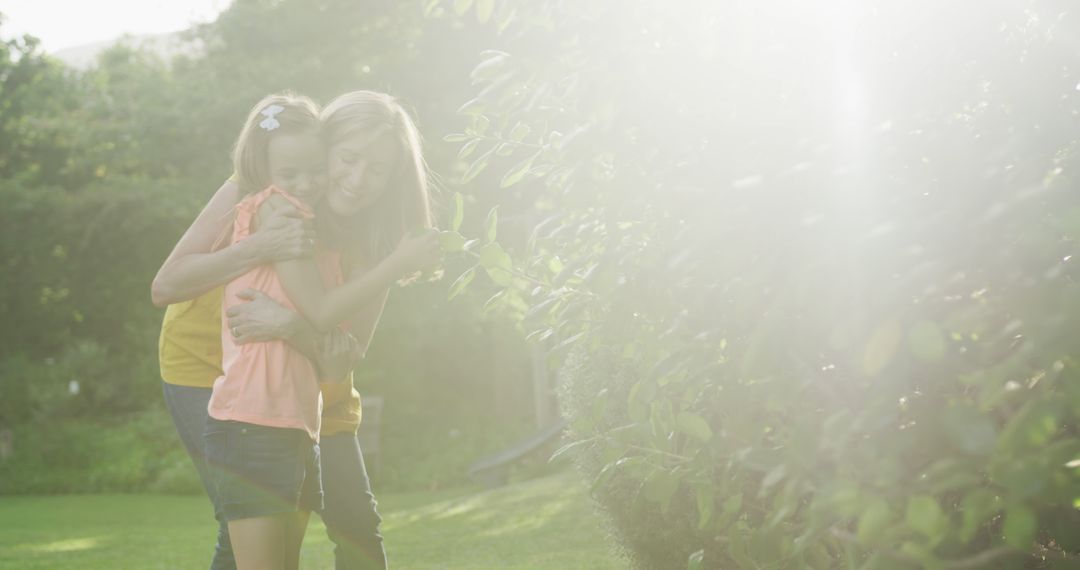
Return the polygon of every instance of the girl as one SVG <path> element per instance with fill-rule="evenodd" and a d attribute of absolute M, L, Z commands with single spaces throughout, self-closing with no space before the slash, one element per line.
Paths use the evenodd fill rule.
<path fill-rule="evenodd" d="M 319 370 L 303 353 L 281 341 L 238 346 L 227 331 L 222 333 L 223 373 L 215 382 L 209 402 L 205 446 L 208 463 L 214 468 L 211 482 L 219 499 L 216 516 L 227 523 L 236 562 L 239 569 L 298 568 L 300 547 L 309 511 L 323 508 L 317 444 L 321 414 L 320 373 L 339 380 L 347 372 L 343 369 Z M 326 185 L 326 165 L 317 106 L 308 98 L 285 94 L 266 97 L 251 111 L 236 144 L 233 160 L 242 199 L 236 206 L 230 242 L 238 243 L 250 236 L 254 229 L 272 217 L 273 212 L 289 206 L 310 219 L 312 205 L 321 197 Z M 288 261 L 253 268 L 225 285 L 223 308 L 237 302 L 236 292 L 254 288 L 290 308 L 297 292 L 284 289 L 280 267 Z M 339 260 L 324 250 L 317 255 L 319 273 L 311 276 L 335 284 L 341 281 Z"/>
<path fill-rule="evenodd" d="M 362 91 L 342 95 L 324 109 L 322 117 L 329 147 L 329 190 L 318 208 L 321 219 L 333 224 L 325 236 L 341 246 L 342 262 L 350 277 L 336 301 L 345 305 L 344 313 L 360 311 L 351 321 L 362 352 L 370 341 L 390 285 L 399 277 L 434 262 L 438 255 L 437 242 L 432 234 L 408 238 L 404 229 L 429 225 L 427 182 L 418 133 L 407 113 L 395 99 L 385 94 Z M 179 243 L 154 280 L 153 293 L 156 304 L 175 303 L 198 296 L 221 296 L 213 287 L 273 255 L 275 260 L 304 256 L 311 234 L 287 207 L 274 213 L 249 239 L 210 253 L 211 237 L 222 230 L 222 214 L 236 201 L 237 185 L 231 181 L 222 186 Z M 355 434 L 359 421 L 359 396 L 349 383 L 323 386 L 324 400 L 321 452 L 326 508 L 322 514 L 336 549 L 337 568 L 386 568 L 385 556 L 378 530 L 379 519 Z M 204 356 L 220 340 L 198 331 L 215 316 L 170 306 L 162 333 L 162 369 L 167 402 L 196 400 L 208 391 L 204 386 L 180 386 L 170 380 L 181 376 L 166 373 L 194 360 L 201 379 L 215 360 Z M 230 331 L 238 344 L 276 339 L 304 345 L 315 335 L 309 323 L 264 295 L 248 291 L 240 294 L 255 301 L 230 308 Z M 169 405 L 181 436 L 205 419 L 206 407 Z M 231 560 L 228 536 L 221 534 L 214 568 L 227 568 Z M 344 351 L 340 346 L 321 352 L 324 358 L 340 357 Z M 245 247 L 258 241 L 259 248 Z M 314 307 L 329 313 L 334 309 Z M 201 457 L 192 455 L 199 466 Z"/>

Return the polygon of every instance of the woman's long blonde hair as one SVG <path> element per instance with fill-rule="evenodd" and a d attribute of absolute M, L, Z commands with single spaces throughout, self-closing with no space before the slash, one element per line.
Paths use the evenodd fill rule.
<path fill-rule="evenodd" d="M 421 136 L 413 120 L 396 98 L 384 93 L 360 90 L 340 95 L 323 108 L 321 117 L 325 139 L 329 148 L 357 134 L 381 131 L 392 133 L 400 148 L 399 160 L 384 194 L 378 201 L 358 214 L 358 223 L 345 230 L 352 237 L 358 237 L 362 243 L 342 244 L 350 249 L 360 248 L 359 252 L 369 262 L 374 262 L 388 255 L 409 230 L 432 228 L 428 169 L 423 157 Z"/>

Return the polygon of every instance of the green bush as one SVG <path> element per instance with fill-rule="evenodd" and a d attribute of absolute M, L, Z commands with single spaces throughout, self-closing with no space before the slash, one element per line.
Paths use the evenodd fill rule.
<path fill-rule="evenodd" d="M 1080 230 L 1080 202 L 1075 192 L 1077 100 L 1062 38 L 1077 34 L 1076 22 L 1063 23 L 1059 2 L 1035 0 L 1023 9 L 955 4 L 873 8 L 852 11 L 843 50 L 837 37 L 806 24 L 821 15 L 805 3 L 716 3 L 690 13 L 651 2 L 533 3 L 508 0 L 487 17 L 504 33 L 473 69 L 476 95 L 460 107 L 467 125 L 446 138 L 459 143 L 476 202 L 513 205 L 522 195 L 534 197 L 533 208 L 515 215 L 528 220 L 529 239 L 494 241 L 512 227 L 494 222 L 467 250 L 498 291 L 491 304 L 515 300 L 513 311 L 556 358 L 574 348 L 565 376 L 572 439 L 561 454 L 577 455 L 617 536 L 643 568 L 1016 568 L 1062 562 L 1077 554 L 1069 528 L 1077 511 L 1080 403 L 1076 335 L 1080 296 L 1074 263 Z M 482 7 L 458 2 L 462 17 L 479 17 Z"/>
<path fill-rule="evenodd" d="M 201 492 L 202 488 L 194 468 L 178 440 L 167 412 L 158 407 L 143 412 L 116 417 L 88 419 L 54 416 L 18 426 L 14 431 L 14 454 L 0 464 L 0 494 L 40 494 L 110 492 Z"/>
<path fill-rule="evenodd" d="M 614 471 L 608 466 L 622 458 L 600 443 L 591 439 L 595 433 L 611 433 L 632 423 L 624 408 L 617 406 L 608 407 L 609 403 L 626 401 L 642 375 L 636 363 L 608 350 L 591 352 L 578 348 L 569 354 L 560 372 L 559 402 L 561 411 L 569 424 L 565 437 L 568 442 L 579 447 L 573 455 L 575 464 L 587 480 L 604 482 L 593 487 L 592 494 L 612 536 L 618 544 L 620 553 L 636 569 L 681 568 L 691 554 L 700 548 L 701 540 L 696 529 L 694 498 L 687 492 L 676 492 L 665 509 L 655 502 L 639 500 L 643 483 L 625 463 L 609 476 L 604 473 Z"/>

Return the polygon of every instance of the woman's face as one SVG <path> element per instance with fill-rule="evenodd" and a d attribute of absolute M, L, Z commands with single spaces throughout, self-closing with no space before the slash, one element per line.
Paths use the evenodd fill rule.
<path fill-rule="evenodd" d="M 384 131 L 375 134 L 361 133 L 341 141 L 329 148 L 328 156 L 329 187 L 326 196 L 327 203 L 335 214 L 346 217 L 353 215 L 377 202 L 386 192 L 394 172 L 397 168 L 401 152 L 396 140 L 390 133 Z"/>

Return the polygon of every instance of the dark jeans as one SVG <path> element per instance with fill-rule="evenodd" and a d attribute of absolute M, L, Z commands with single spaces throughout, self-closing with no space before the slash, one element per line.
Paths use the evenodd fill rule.
<path fill-rule="evenodd" d="M 386 568 L 386 559 L 379 527 L 381 520 L 377 512 L 361 450 L 354 433 L 347 433 L 322 437 L 320 443 L 322 479 L 325 507 L 321 514 L 331 539 L 335 544 L 336 570 L 382 570 Z M 208 417 L 207 410 L 211 389 L 179 386 L 163 383 L 165 401 L 181 439 L 196 466 L 205 488 L 210 489 L 204 449 L 204 432 Z M 235 570 L 235 564 L 228 536 L 227 524 L 219 527 L 217 544 L 211 570 Z M 211 495 L 212 502 L 217 509 L 217 499 Z"/>
<path fill-rule="evenodd" d="M 207 408 L 212 389 L 206 388 L 179 386 L 163 382 L 164 399 L 177 431 L 184 446 L 194 463 L 204 487 L 210 498 L 216 513 L 220 507 L 212 490 L 211 477 L 204 451 L 205 445 L 205 438 L 204 434 L 208 416 Z M 215 552 L 210 566 L 211 570 L 235 570 L 236 566 L 229 537 L 227 522 L 223 521 L 219 523 Z"/>
<path fill-rule="evenodd" d="M 335 570 L 384 570 L 387 565 L 382 536 L 379 532 L 380 517 L 377 512 L 375 499 L 371 491 L 362 453 L 355 434 L 351 432 L 325 436 L 320 439 L 322 475 L 325 506 L 321 514 L 330 538 L 335 544 Z"/>
<path fill-rule="evenodd" d="M 235 421 L 222 421 L 208 416 L 206 425 L 205 446 L 206 459 L 211 471 L 212 488 L 218 502 L 217 519 L 230 521 L 248 518 L 264 517 L 287 513 L 321 511 L 324 505 L 319 468 L 319 446 L 304 429 L 274 427 Z"/>

